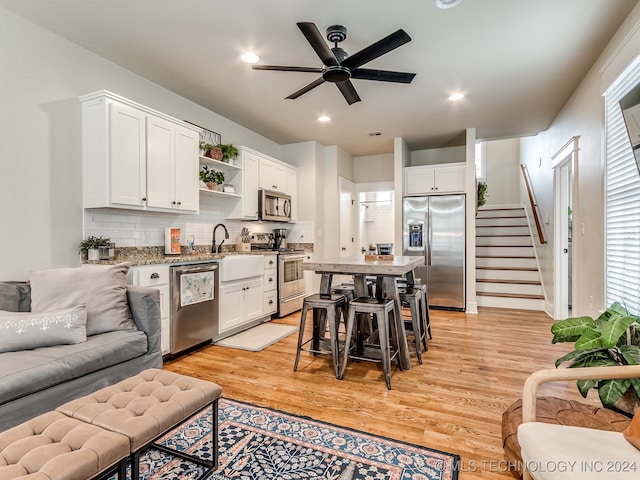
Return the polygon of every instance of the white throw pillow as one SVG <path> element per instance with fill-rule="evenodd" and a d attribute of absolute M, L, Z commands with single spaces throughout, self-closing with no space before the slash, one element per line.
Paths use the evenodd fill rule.
<path fill-rule="evenodd" d="M 44 312 L 55 309 L 66 308 L 83 303 L 87 308 L 87 336 L 117 330 L 135 328 L 127 302 L 126 291 L 126 276 L 129 269 L 128 262 L 115 265 L 84 265 L 79 268 L 68 268 L 44 270 L 32 272 L 30 276 L 31 294 L 31 312 Z"/>
<path fill-rule="evenodd" d="M 80 305 L 72 308 L 41 313 L 25 312 L 14 312 L 0 311 L 0 353 L 13 351 L 28 350 L 40 347 L 81 343 L 86 341 L 86 329 L 87 313 L 85 305 Z"/>

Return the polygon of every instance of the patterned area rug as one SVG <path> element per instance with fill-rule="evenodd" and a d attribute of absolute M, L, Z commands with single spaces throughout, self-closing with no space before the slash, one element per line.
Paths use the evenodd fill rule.
<path fill-rule="evenodd" d="M 217 480 L 307 480 L 311 479 L 342 480 L 457 480 L 458 474 L 459 456 L 389 439 L 227 399 L 219 399 L 219 468 L 209 478 Z M 170 447 L 206 458 L 211 458 L 211 411 L 206 411 L 195 416 L 164 437 L 162 443 Z M 192 463 L 172 457 L 152 449 L 141 460 L 141 479 L 196 479 L 202 474 L 202 468 Z"/>

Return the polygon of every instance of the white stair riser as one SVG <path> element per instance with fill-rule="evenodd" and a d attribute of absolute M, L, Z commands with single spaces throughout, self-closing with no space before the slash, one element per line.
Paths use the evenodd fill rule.
<path fill-rule="evenodd" d="M 520 270 L 480 269 L 476 269 L 476 279 L 486 279 L 509 280 L 534 281 L 539 281 L 539 276 L 538 271 Z"/>
<path fill-rule="evenodd" d="M 489 218 L 480 218 L 476 217 L 476 227 L 506 226 L 528 226 L 527 222 L 525 217 L 501 218 L 503 217 Z"/>
<path fill-rule="evenodd" d="M 533 247 L 495 247 L 491 246 L 487 247 L 478 246 L 476 249 L 476 255 L 481 256 L 492 256 L 511 257 L 513 256 L 518 257 L 522 257 L 533 256 L 534 252 Z"/>
<path fill-rule="evenodd" d="M 516 267 L 533 268 L 537 268 L 537 265 L 535 259 L 531 258 L 476 258 L 476 265 L 482 267 Z"/>
<path fill-rule="evenodd" d="M 485 246 L 501 246 L 505 245 L 524 246 L 532 246 L 531 239 L 529 236 L 519 236 L 515 237 L 501 236 L 489 236 L 485 237 L 477 236 L 476 239 L 476 247 Z"/>
<path fill-rule="evenodd" d="M 513 284 L 481 282 L 476 282 L 476 288 L 477 292 L 484 292 L 489 293 L 494 292 L 512 294 L 543 295 L 543 293 L 541 285 L 523 284 Z"/>
<path fill-rule="evenodd" d="M 476 226 L 476 236 L 487 235 L 530 235 L 530 232 L 528 226 L 525 225 L 521 226 Z"/>
<path fill-rule="evenodd" d="M 498 210 L 487 210 L 479 209 L 476 218 L 499 217 L 503 218 L 516 217 L 524 217 L 524 209 L 520 208 L 508 208 L 510 209 Z"/>
<path fill-rule="evenodd" d="M 528 310 L 533 310 L 544 311 L 544 300 L 540 299 L 527 299 L 504 297 L 493 297 L 478 295 L 477 298 L 477 304 L 481 307 L 489 307 L 504 308 Z"/>

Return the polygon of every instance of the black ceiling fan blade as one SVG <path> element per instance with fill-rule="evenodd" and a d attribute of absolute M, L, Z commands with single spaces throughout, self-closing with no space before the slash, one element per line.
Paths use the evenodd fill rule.
<path fill-rule="evenodd" d="M 395 32 L 346 58 L 341 64 L 353 71 L 355 69 L 409 42 L 411 38 L 404 30 L 400 29 Z"/>
<path fill-rule="evenodd" d="M 308 67 L 286 66 L 262 65 L 252 65 L 252 69 L 256 70 L 279 71 L 303 72 L 314 73 L 322 73 L 323 69 L 319 67 Z"/>
<path fill-rule="evenodd" d="M 336 83 L 336 85 L 342 94 L 349 105 L 361 101 L 361 100 L 354 87 L 351 81 L 347 79 L 347 81 Z"/>
<path fill-rule="evenodd" d="M 297 25 L 311 46 L 322 61 L 324 65 L 330 66 L 338 64 L 337 60 L 321 34 L 314 23 L 308 22 L 298 22 Z"/>
<path fill-rule="evenodd" d="M 406 84 L 411 83 L 416 74 L 412 73 L 381 70 L 359 68 L 351 72 L 351 78 L 358 79 L 381 81 L 389 82 L 404 83 Z"/>
<path fill-rule="evenodd" d="M 295 92 L 290 95 L 285 98 L 287 99 L 295 99 L 320 85 L 326 81 L 321 77 L 319 77 L 319 78 L 301 88 Z"/>

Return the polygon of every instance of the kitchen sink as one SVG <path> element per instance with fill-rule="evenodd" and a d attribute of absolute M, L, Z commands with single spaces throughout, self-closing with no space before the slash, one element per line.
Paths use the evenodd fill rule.
<path fill-rule="evenodd" d="M 260 255 L 233 255 L 222 258 L 219 262 L 219 278 L 221 282 L 248 278 L 256 276 L 262 276 L 264 273 L 264 256 Z"/>

